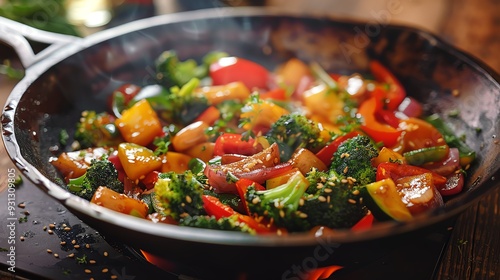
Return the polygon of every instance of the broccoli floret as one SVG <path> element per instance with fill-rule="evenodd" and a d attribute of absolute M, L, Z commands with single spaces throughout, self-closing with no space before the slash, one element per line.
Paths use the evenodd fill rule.
<path fill-rule="evenodd" d="M 161 84 L 168 88 L 174 86 L 182 86 L 190 80 L 194 78 L 202 79 L 208 75 L 208 69 L 211 63 L 222 57 L 228 56 L 228 54 L 223 52 L 211 52 L 204 56 L 200 65 L 193 59 L 189 59 L 181 62 L 175 50 L 169 50 L 163 52 L 156 60 L 156 77 Z"/>
<path fill-rule="evenodd" d="M 282 115 L 271 127 L 266 135 L 271 143 L 276 142 L 280 149 L 280 157 L 282 161 L 287 161 L 291 156 L 294 151 L 298 148 L 305 148 L 314 151 L 324 145 L 320 136 L 321 131 L 317 123 L 298 113 Z"/>
<path fill-rule="evenodd" d="M 306 219 L 310 227 L 319 226 L 325 226 L 331 228 L 350 228 L 363 217 L 367 214 L 367 208 L 361 202 L 359 194 L 358 186 L 354 185 L 352 180 L 349 180 L 333 171 L 329 172 L 321 172 L 313 169 L 306 177 L 310 184 L 306 194 L 305 194 L 298 210 L 307 215 Z"/>
<path fill-rule="evenodd" d="M 159 117 L 166 121 L 167 123 L 185 125 L 192 123 L 201 113 L 209 107 L 208 100 L 203 96 L 194 94 L 194 90 L 199 86 L 201 80 L 194 78 L 182 85 L 182 87 L 176 86 L 171 87 L 169 90 L 163 90 L 150 97 L 145 98 L 151 105 L 154 110 L 158 112 Z M 135 103 L 131 102 L 129 106 L 133 105 Z M 136 102 L 139 100 L 133 100 Z"/>
<path fill-rule="evenodd" d="M 223 217 L 218 219 L 212 216 L 199 215 L 197 216 L 187 216 L 184 218 L 180 219 L 179 224 L 181 226 L 186 226 L 200 228 L 221 230 L 232 231 L 237 231 L 250 234 L 256 234 L 255 230 L 251 229 L 248 225 L 244 223 L 240 223 L 236 215 L 229 217 Z"/>
<path fill-rule="evenodd" d="M 118 172 L 113 163 L 108 160 L 106 156 L 104 156 L 100 159 L 93 159 L 86 172 L 78 178 L 70 179 L 67 187 L 70 192 L 83 198 L 90 201 L 95 192 L 100 186 L 104 186 L 116 192 L 123 193 L 124 187 L 122 182 L 118 178 Z"/>
<path fill-rule="evenodd" d="M 121 142 L 121 137 L 119 132 L 114 123 L 114 117 L 105 112 L 97 113 L 94 111 L 83 111 L 80 119 L 76 126 L 76 130 L 73 138 L 78 141 L 81 149 L 92 147 L 114 146 Z"/>
<path fill-rule="evenodd" d="M 347 140 L 342 143 L 334 154 L 332 163 L 330 169 L 348 178 L 354 178 L 356 185 L 365 185 L 374 182 L 376 177 L 376 169 L 371 164 L 372 159 L 378 156 L 379 150 L 373 141 L 368 136 L 360 135 Z"/>
<path fill-rule="evenodd" d="M 302 231 L 309 228 L 300 212 L 297 211 L 300 201 L 309 185 L 305 177 L 298 171 L 284 184 L 274 188 L 266 190 L 256 190 L 254 186 L 248 187 L 245 197 L 250 213 L 258 218 L 266 219 L 270 223 L 279 227 L 283 227 L 290 231 Z"/>
<path fill-rule="evenodd" d="M 204 214 L 203 202 L 202 198 L 204 186 L 198 181 L 193 173 L 189 169 L 182 174 L 178 174 L 174 172 L 160 173 L 154 187 L 154 191 L 159 205 L 159 213 L 164 216 L 169 216 L 177 220 L 184 217 L 200 215 Z"/>

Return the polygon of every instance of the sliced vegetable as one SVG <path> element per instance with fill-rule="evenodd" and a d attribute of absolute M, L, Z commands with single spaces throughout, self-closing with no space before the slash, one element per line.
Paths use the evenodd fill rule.
<path fill-rule="evenodd" d="M 360 105 L 358 112 L 362 116 L 364 121 L 360 128 L 367 134 L 376 142 L 383 142 L 384 146 L 393 147 L 397 143 L 398 139 L 401 135 L 402 131 L 392 127 L 390 125 L 379 122 L 376 118 L 375 114 L 377 110 L 381 105 L 381 101 L 375 97 L 371 97 Z"/>
<path fill-rule="evenodd" d="M 304 175 L 311 171 L 312 168 L 315 168 L 316 170 L 323 171 L 327 170 L 327 167 L 314 153 L 307 149 L 303 148 L 298 148 L 292 155 L 289 161 L 293 167 L 298 169 Z"/>
<path fill-rule="evenodd" d="M 128 142 L 144 146 L 147 145 L 153 141 L 155 137 L 162 134 L 162 126 L 156 112 L 153 110 L 148 101 L 142 100 L 133 105 L 133 106 L 122 113 L 121 117 L 116 120 L 115 123 L 124 139 Z"/>
<path fill-rule="evenodd" d="M 91 203 L 119 212 L 130 215 L 142 218 L 146 218 L 148 211 L 148 206 L 143 202 L 133 198 L 129 197 L 124 194 L 119 193 L 105 187 L 99 187 L 92 198 Z"/>
<path fill-rule="evenodd" d="M 442 197 L 434 185 L 433 181 L 433 177 L 431 173 L 425 173 L 419 175 L 409 176 L 401 178 L 395 181 L 397 189 L 403 202 L 412 214 L 414 216 L 444 205 Z"/>
<path fill-rule="evenodd" d="M 399 126 L 404 132 L 401 136 L 399 146 L 394 148 L 398 152 L 402 153 L 428 147 L 441 146 L 446 144 L 445 140 L 442 134 L 433 126 L 427 122 L 421 119 L 413 118 L 408 118 L 400 122 Z"/>
<path fill-rule="evenodd" d="M 222 85 L 205 86 L 200 88 L 195 91 L 195 94 L 205 97 L 211 105 L 217 105 L 225 101 L 229 100 L 233 100 L 244 101 L 249 97 L 251 93 L 248 87 L 243 82 L 239 81 L 235 81 L 230 83 Z"/>
<path fill-rule="evenodd" d="M 154 155 L 153 151 L 145 147 L 132 143 L 123 143 L 118 146 L 118 156 L 126 174 L 131 180 L 135 180 L 143 178 L 148 174 L 153 171 L 160 169 L 162 165 L 162 161 L 160 157 Z"/>
<path fill-rule="evenodd" d="M 389 88 L 387 91 L 384 102 L 384 107 L 391 111 L 395 111 L 404 99 L 406 97 L 406 93 L 403 87 L 396 77 L 382 64 L 378 61 L 374 60 L 370 62 L 369 66 L 371 72 L 379 82 L 382 82 L 388 84 Z"/>
<path fill-rule="evenodd" d="M 376 179 L 377 181 L 388 178 L 392 178 L 395 182 L 396 181 L 401 178 L 410 176 L 419 175 L 427 173 L 431 173 L 434 185 L 439 188 L 443 186 L 447 181 L 446 177 L 440 175 L 427 169 L 421 167 L 405 164 L 394 163 L 388 162 L 379 164 L 377 168 Z"/>
<path fill-rule="evenodd" d="M 385 179 L 369 184 L 359 190 L 364 200 L 364 202 L 371 211 L 376 219 L 381 221 L 386 220 L 407 221 L 413 218 L 411 213 L 401 199 L 399 193 L 393 180 L 391 179 Z"/>
<path fill-rule="evenodd" d="M 406 152 L 403 155 L 405 159 L 408 164 L 415 165 L 419 166 L 431 162 L 435 162 L 443 160 L 449 153 L 449 149 L 448 145 L 440 145 L 442 146 L 437 146 L 422 148 Z"/>
<path fill-rule="evenodd" d="M 382 147 L 377 157 L 372 159 L 372 166 L 377 167 L 379 164 L 387 162 L 397 163 L 404 164 L 406 163 L 406 160 L 404 156 L 399 153 L 396 152 L 391 149 L 386 147 Z"/>
<path fill-rule="evenodd" d="M 233 82 L 241 81 L 250 89 L 255 88 L 267 88 L 269 77 L 269 71 L 262 66 L 252 61 L 237 57 L 223 57 L 210 65 L 209 72 L 213 85 L 224 85 Z"/>
<path fill-rule="evenodd" d="M 185 154 L 176 152 L 170 152 L 170 151 L 160 157 L 163 164 L 162 164 L 161 168 L 161 172 L 165 172 L 164 173 L 172 171 L 180 174 L 189 169 L 189 163 L 191 160 L 193 158 Z"/>
<path fill-rule="evenodd" d="M 261 144 L 257 142 L 253 138 L 249 137 L 245 137 L 241 134 L 229 133 L 224 133 L 217 138 L 215 142 L 214 153 L 215 156 L 221 156 L 225 154 L 232 154 L 247 155 L 247 156 L 255 154 L 263 150 L 263 148 Z"/>
<path fill-rule="evenodd" d="M 465 181 L 464 174 L 461 172 L 457 172 L 448 177 L 447 181 L 444 187 L 438 189 L 439 192 L 444 196 L 448 196 L 457 194 L 461 192 L 463 188 L 464 184 L 464 179 Z"/>

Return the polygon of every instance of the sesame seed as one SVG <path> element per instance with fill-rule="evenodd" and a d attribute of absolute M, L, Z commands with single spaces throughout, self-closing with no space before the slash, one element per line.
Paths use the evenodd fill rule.
<path fill-rule="evenodd" d="M 49 249 L 45 250 L 47 251 L 47 253 L 51 254 L 52 252 L 53 251 Z"/>
<path fill-rule="evenodd" d="M 363 197 L 360 197 L 359 199 L 359 203 L 362 204 L 363 202 Z"/>
<path fill-rule="evenodd" d="M 307 214 L 302 212 L 299 214 L 300 219 L 301 218 L 307 218 Z"/>
<path fill-rule="evenodd" d="M 317 189 L 322 189 L 324 186 L 324 184 L 320 183 L 317 184 Z"/>
<path fill-rule="evenodd" d="M 20 208 L 25 208 L 25 203 L 19 203 L 18 206 Z"/>
<path fill-rule="evenodd" d="M 271 158 L 271 154 L 267 154 L 265 158 L 266 161 L 269 161 Z"/>
<path fill-rule="evenodd" d="M 330 181 L 329 180 L 328 185 L 333 187 L 334 185 L 335 187 L 335 183 Z"/>
<path fill-rule="evenodd" d="M 106 257 L 108 256 L 108 252 L 106 251 L 102 254 Z"/>
<path fill-rule="evenodd" d="M 67 244 L 66 243 L 65 241 L 61 241 L 60 244 L 61 245 L 63 246 Z"/>
<path fill-rule="evenodd" d="M 55 258 L 59 258 L 59 256 L 56 252 L 54 255 Z"/>
<path fill-rule="evenodd" d="M 50 225 L 49 223 L 49 228 L 52 229 L 56 228 L 55 227 L 55 225 L 51 223 Z"/>
<path fill-rule="evenodd" d="M 452 96 L 456 97 L 460 95 L 460 91 L 458 89 L 454 89 L 453 91 L 452 89 Z"/>
<path fill-rule="evenodd" d="M 64 229 L 63 230 L 67 232 L 71 230 L 71 228 L 69 227 L 64 227 Z"/>
<path fill-rule="evenodd" d="M 25 240 L 24 236 L 20 236 L 20 240 L 23 241 Z"/>
<path fill-rule="evenodd" d="M 331 201 L 331 196 L 327 196 L 327 203 L 330 203 Z"/>
<path fill-rule="evenodd" d="M 348 166 L 346 166 L 343 171 L 344 174 L 348 172 Z"/>
<path fill-rule="evenodd" d="M 72 239 L 71 244 L 75 245 L 73 244 L 76 244 L 76 240 L 73 240 Z"/>
<path fill-rule="evenodd" d="M 89 249 L 90 247 L 90 245 L 89 244 L 85 244 L 85 248 Z"/>
<path fill-rule="evenodd" d="M 91 274 L 93 272 L 89 269 L 85 269 L 84 272 L 88 274 Z"/>
<path fill-rule="evenodd" d="M 260 201 L 259 197 L 256 197 L 252 199 L 252 203 L 254 204 L 258 204 Z"/>
<path fill-rule="evenodd" d="M 44 226 L 43 229 L 45 232 L 47 230 L 47 226 Z"/>
<path fill-rule="evenodd" d="M 332 189 L 330 188 L 325 188 L 324 191 L 326 193 L 331 193 L 332 191 Z"/>
<path fill-rule="evenodd" d="M 359 195 L 360 191 L 359 193 L 359 190 L 355 190 L 351 193 L 354 195 Z"/>
<path fill-rule="evenodd" d="M 285 217 L 285 212 L 282 210 L 280 210 L 279 213 L 280 217 L 283 218 Z"/>
<path fill-rule="evenodd" d="M 299 201 L 299 205 L 302 206 L 303 206 L 305 202 L 303 198 L 300 198 Z"/>
<path fill-rule="evenodd" d="M 72 258 L 76 255 L 73 253 L 70 254 L 66 257 Z"/>
<path fill-rule="evenodd" d="M 470 164 L 467 164 L 464 169 L 467 170 L 470 168 Z"/>
<path fill-rule="evenodd" d="M 348 199 L 348 202 L 352 204 L 356 204 L 356 201 L 353 199 Z"/>
<path fill-rule="evenodd" d="M 103 273 L 107 273 L 109 270 L 106 268 L 104 268 L 100 271 Z"/>
<path fill-rule="evenodd" d="M 77 244 L 73 246 L 75 249 L 79 249 L 80 247 L 81 246 Z"/>
<path fill-rule="evenodd" d="M 318 199 L 319 201 L 324 202 L 326 201 L 326 198 L 323 196 L 319 196 Z"/>
<path fill-rule="evenodd" d="M 112 279 L 116 279 L 119 278 L 115 275 L 111 275 L 110 278 Z"/>
<path fill-rule="evenodd" d="M 191 203 L 192 202 L 192 198 L 188 195 L 187 194 L 185 198 L 187 203 Z"/>
<path fill-rule="evenodd" d="M 340 181 L 343 183 L 348 183 L 348 180 L 344 178 Z"/>
<path fill-rule="evenodd" d="M 53 231 L 49 229 L 47 232 L 50 234 L 53 234 Z"/>
<path fill-rule="evenodd" d="M 63 228 L 68 226 L 64 223 L 62 225 Z"/>
<path fill-rule="evenodd" d="M 89 263 L 92 264 L 96 264 L 96 261 L 94 260 L 89 260 Z"/>

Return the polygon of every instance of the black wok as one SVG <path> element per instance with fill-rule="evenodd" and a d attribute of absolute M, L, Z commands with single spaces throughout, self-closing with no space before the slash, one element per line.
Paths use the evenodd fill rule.
<path fill-rule="evenodd" d="M 228 9 L 196 11 L 149 18 L 98 33 L 82 39 L 56 37 L 57 43 L 40 57 L 30 57 L 24 60 L 27 67 L 25 76 L 13 90 L 6 103 L 2 117 L 3 140 L 9 155 L 23 175 L 87 223 L 107 236 L 170 260 L 195 263 L 196 266 L 232 270 L 253 270 L 274 268 L 282 276 L 293 276 L 292 265 L 317 265 L 342 264 L 363 259 L 363 251 L 375 249 L 379 241 L 393 238 L 400 235 L 415 234 L 434 225 L 457 215 L 481 196 L 499 185 L 500 166 L 498 158 L 500 147 L 496 138 L 500 131 L 500 77 L 478 60 L 454 48 L 427 32 L 406 27 L 387 25 L 382 22 L 359 22 L 278 12 L 274 10 L 256 8 Z M 82 109 L 104 110 L 107 97 L 113 89 L 124 83 L 149 84 L 155 83 L 153 61 L 163 50 L 176 49 L 181 58 L 200 58 L 210 50 L 220 50 L 256 61 L 271 69 L 291 57 L 320 62 L 327 70 L 341 73 L 366 72 L 369 59 L 380 59 L 401 81 L 409 94 L 424 103 L 426 113 L 437 113 L 447 119 L 458 135 L 465 134 L 467 143 L 477 151 L 478 158 L 468 171 L 468 179 L 463 193 L 447 200 L 445 206 L 407 223 L 382 223 L 365 232 L 338 231 L 319 234 L 294 234 L 287 236 L 251 236 L 234 233 L 180 227 L 154 223 L 118 213 L 91 204 L 67 192 L 61 185 L 60 175 L 48 162 L 53 147 L 58 145 L 60 129 L 66 129 L 71 135 Z M 33 30 L 25 31 L 25 36 L 43 40 Z M 458 117 L 449 118 L 447 112 L 456 108 L 460 113 Z"/>

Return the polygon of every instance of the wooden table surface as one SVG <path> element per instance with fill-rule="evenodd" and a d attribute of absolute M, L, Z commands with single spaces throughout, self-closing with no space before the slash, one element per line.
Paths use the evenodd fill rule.
<path fill-rule="evenodd" d="M 481 279 L 500 279 L 500 188 L 497 188 L 460 215 L 454 227 L 450 238 L 437 269 L 436 279 Z M 474 55 L 485 62 L 496 71 L 500 73 L 500 0 L 463 0 L 451 2 L 445 18 L 439 25 L 437 33 L 450 43 Z M 0 179 L 0 191 L 7 185 L 3 176 L 7 169 L 14 166 L 6 154 L 4 146 L 0 144 L 0 170 L 4 170 Z M 15 83 L 0 76 L 0 103 L 3 104 L 10 89 Z"/>

